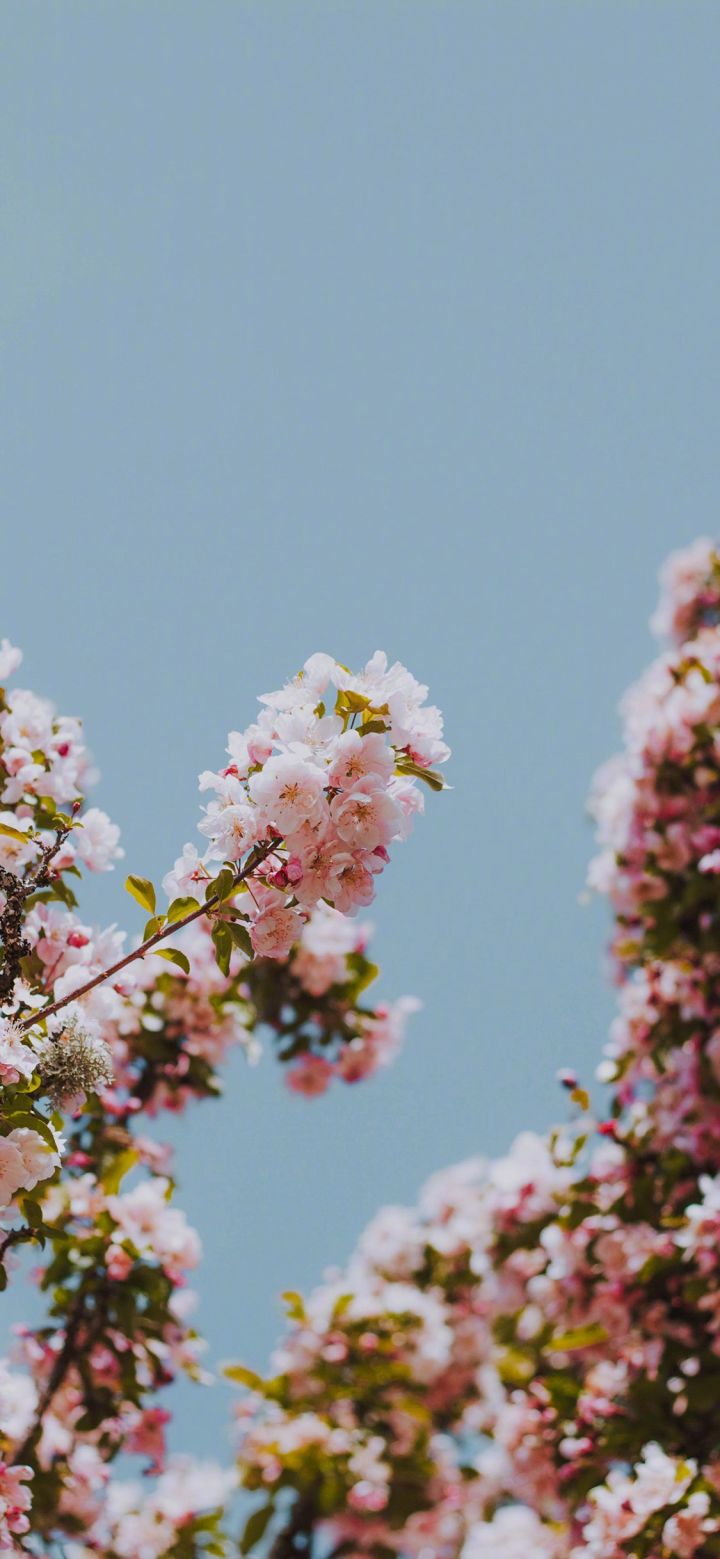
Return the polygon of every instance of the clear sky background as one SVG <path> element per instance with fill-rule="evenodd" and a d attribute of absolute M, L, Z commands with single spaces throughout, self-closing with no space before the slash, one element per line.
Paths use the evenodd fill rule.
<path fill-rule="evenodd" d="M 582 808 L 593 768 L 617 746 L 617 697 L 652 653 L 646 626 L 662 555 L 717 525 L 719 15 L 716 0 L 325 0 L 24 0 L 0 8 L 2 185 L 2 631 L 26 648 L 23 680 L 83 717 L 104 778 L 95 798 L 122 824 L 127 869 L 159 877 L 195 829 L 197 771 L 221 762 L 227 730 L 253 718 L 254 700 L 320 648 L 353 665 L 381 646 L 413 668 L 446 711 L 454 791 L 436 799 L 383 880 L 374 914 L 385 996 L 414 991 L 425 1002 L 397 1066 L 371 1083 L 309 1103 L 289 1096 L 270 1057 L 253 1073 L 236 1057 L 223 1103 L 198 1105 L 176 1132 L 182 1201 L 204 1237 L 200 1319 L 213 1357 L 264 1363 L 279 1326 L 279 1290 L 313 1283 L 328 1263 L 343 1259 L 379 1203 L 411 1199 L 428 1172 L 478 1150 L 501 1152 L 519 1128 L 545 1126 L 565 1108 L 553 1075 L 565 1063 L 590 1076 L 613 1008 L 602 974 L 605 910 L 578 905 L 591 843 Z M 175 1445 L 222 1454 L 227 1401 L 183 1389 Z M 87 913 L 140 929 L 119 872 L 92 885 Z"/>

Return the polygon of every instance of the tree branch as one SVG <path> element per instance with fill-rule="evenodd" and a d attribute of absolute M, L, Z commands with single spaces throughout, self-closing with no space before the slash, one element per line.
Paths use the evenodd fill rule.
<path fill-rule="evenodd" d="M 5 902 L 0 918 L 0 943 L 3 947 L 4 959 L 0 975 L 0 1006 L 12 996 L 15 981 L 20 973 L 21 961 L 31 950 L 30 944 L 22 935 L 27 901 L 34 892 L 51 881 L 50 866 L 70 833 L 73 825 L 71 820 L 56 827 L 54 840 L 51 844 L 43 846 L 35 865 L 23 879 L 7 868 L 0 866 L 0 890 L 5 894 Z M 80 803 L 73 805 L 73 815 L 79 810 Z"/>
<path fill-rule="evenodd" d="M 315 1514 L 313 1501 L 308 1497 L 297 1499 L 288 1524 L 275 1538 L 268 1553 L 267 1559 L 298 1559 L 298 1555 L 308 1559 L 312 1551 L 312 1540 Z"/>
<path fill-rule="evenodd" d="M 35 1012 L 20 1023 L 20 1028 L 26 1032 L 41 1021 L 63 1009 L 69 1002 L 76 1001 L 145 955 L 166 938 L 180 931 L 196 920 L 207 915 L 221 903 L 226 901 L 237 888 L 248 879 L 269 854 L 278 848 L 279 839 L 274 839 L 256 848 L 245 867 L 236 873 L 230 892 L 221 899 L 219 894 L 214 894 L 202 904 L 182 918 L 163 927 L 148 938 L 138 947 L 79 987 L 55 1002 Z"/>
<path fill-rule="evenodd" d="M 16 979 L 20 971 L 21 959 L 30 952 L 30 944 L 22 935 L 25 916 L 25 886 L 22 880 L 7 868 L 0 866 L 0 889 L 5 896 L 5 902 L 0 918 L 0 942 L 3 948 L 4 957 L 0 975 L 0 1005 L 11 997 Z"/>

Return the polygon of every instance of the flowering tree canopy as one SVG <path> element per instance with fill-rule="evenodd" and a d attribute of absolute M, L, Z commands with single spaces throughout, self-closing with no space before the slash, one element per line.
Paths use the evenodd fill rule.
<path fill-rule="evenodd" d="M 590 799 L 599 839 L 589 884 L 610 899 L 619 1008 L 599 1070 L 601 1108 L 572 1071 L 559 1074 L 570 1101 L 565 1122 L 543 1138 L 524 1132 L 500 1160 L 474 1159 L 432 1177 L 414 1208 L 384 1208 L 365 1231 L 346 1269 L 306 1297 L 287 1293 L 288 1327 L 266 1379 L 238 1365 L 227 1370 L 239 1387 L 235 1468 L 166 1459 L 160 1390 L 181 1370 L 205 1380 L 185 1279 L 200 1257 L 199 1240 L 174 1202 L 169 1152 L 146 1134 L 143 1120 L 217 1092 L 223 1056 L 236 1043 L 253 1059 L 262 1034 L 271 1035 L 290 1087 L 308 1095 L 370 1075 L 396 1049 L 409 1004 L 370 1008 L 362 1000 L 375 972 L 355 909 L 370 902 L 377 878 L 446 759 L 440 717 L 410 674 L 377 654 L 359 677 L 319 655 L 280 693 L 264 697 L 257 725 L 229 737 L 227 767 L 202 774 L 204 851 L 188 844 L 164 881 L 165 908 L 149 880 L 131 875 L 127 886 L 150 918 L 136 947 L 81 923 L 73 893 L 80 870 L 112 867 L 120 852 L 115 825 L 80 802 L 90 776 L 79 728 L 28 693 L 5 694 L 0 719 L 2 749 L 0 1030 L 2 1254 L 7 1275 L 23 1242 L 43 1246 L 47 1323 L 21 1332 L 17 1356 L 0 1371 L 0 1548 L 79 1559 L 161 1559 L 253 1553 L 279 1559 L 711 1559 L 720 1549 L 720 550 L 703 540 L 667 563 L 654 627 L 670 643 L 624 700 L 625 751 L 599 773 Z M 139 1486 L 111 1465 L 124 1451 L 143 1456 L 150 1479 Z M 17 667 L 17 652 L 3 645 L 3 680 Z"/>
<path fill-rule="evenodd" d="M 444 788 L 436 767 L 447 758 L 440 714 L 408 671 L 377 653 L 358 676 L 325 655 L 315 655 L 283 690 L 263 697 L 257 723 L 228 737 L 227 764 L 199 778 L 208 800 L 199 826 L 203 850 L 187 843 L 159 892 L 148 878 L 132 874 L 125 885 L 147 916 L 142 934 L 128 949 L 123 933 L 84 924 L 76 897 L 83 870 L 108 871 L 121 856 L 118 827 L 83 798 L 93 776 L 80 725 L 25 689 L 0 693 L 0 1280 L 5 1287 L 24 1244 L 45 1253 L 35 1277 L 48 1302 L 44 1324 L 20 1329 L 15 1358 L 0 1363 L 0 1550 L 138 1555 L 225 1553 L 219 1512 L 238 1481 L 236 1471 L 165 1460 L 166 1410 L 156 1395 L 181 1372 L 205 1382 L 187 1275 L 200 1261 L 200 1240 L 174 1202 L 171 1154 L 147 1132 L 147 1121 L 219 1092 L 222 1062 L 233 1045 L 257 1060 L 263 1035 L 270 1035 L 289 1087 L 311 1097 L 336 1080 L 354 1084 L 390 1061 L 400 1041 L 412 1000 L 372 1006 L 365 996 L 378 971 L 368 956 L 370 929 L 354 916 L 373 900 L 377 879 L 423 806 L 423 793 Z M 122 1452 L 141 1457 L 153 1479 L 149 1494 L 110 1471 Z M 19 668 L 21 654 L 4 640 L 0 649 L 0 680 L 5 685 Z"/>
<path fill-rule="evenodd" d="M 365 1232 L 346 1271 L 304 1299 L 289 1296 L 289 1329 L 266 1380 L 234 1372 L 247 1391 L 240 1407 L 239 1467 L 244 1485 L 261 1496 L 245 1533 L 247 1550 L 270 1540 L 270 1553 L 421 1559 L 582 1559 L 689 1559 L 720 1554 L 720 551 L 704 540 L 667 564 L 655 627 L 672 642 L 624 700 L 625 749 L 597 778 L 591 802 L 601 845 L 589 881 L 609 897 L 616 921 L 612 943 L 620 1005 L 598 1077 L 611 1091 L 599 1119 L 573 1073 L 560 1074 L 571 1100 L 570 1120 L 544 1140 L 525 1132 L 497 1162 L 471 1161 L 432 1178 L 414 1209 L 385 1208 Z"/>

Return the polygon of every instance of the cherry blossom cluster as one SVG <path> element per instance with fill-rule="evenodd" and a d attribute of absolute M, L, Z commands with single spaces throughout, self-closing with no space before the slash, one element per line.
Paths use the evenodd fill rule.
<path fill-rule="evenodd" d="M 115 1482 L 109 1486 L 101 1519 L 73 1545 L 73 1559 L 90 1559 L 100 1553 L 108 1559 L 159 1559 L 170 1554 L 182 1559 L 227 1552 L 221 1525 L 223 1507 L 235 1484 L 234 1473 L 213 1463 L 202 1463 L 180 1456 L 169 1459 L 165 1469 L 151 1485 L 150 1492 L 137 1481 Z"/>
<path fill-rule="evenodd" d="M 391 844 L 408 836 L 414 815 L 424 809 L 420 780 L 433 789 L 444 788 L 436 767 L 448 758 L 439 709 L 426 703 L 428 691 L 399 662 L 389 666 L 385 655 L 378 651 L 360 674 L 354 674 L 325 654 L 312 655 L 296 678 L 279 691 L 262 696 L 259 720 L 244 731 L 229 733 L 226 766 L 200 775 L 200 790 L 212 794 L 198 828 L 208 844 L 202 858 L 190 843 L 163 884 L 170 897 L 198 901 L 212 889 L 218 866 L 235 867 L 253 850 L 264 855 L 265 872 L 255 872 L 251 891 L 238 900 L 227 929 L 258 956 L 284 961 L 300 937 L 309 912 L 321 902 L 351 916 L 374 899 L 375 879 L 387 863 Z"/>
<path fill-rule="evenodd" d="M 264 1500 L 253 1518 L 282 1531 L 290 1488 L 295 1494 L 291 1520 L 325 1551 L 349 1543 L 357 1553 L 447 1556 L 539 1552 L 565 1559 L 712 1554 L 708 1541 L 720 1531 L 720 1463 L 714 1407 L 720 1375 L 720 1181 L 640 1157 L 604 1136 L 582 1173 L 573 1161 L 579 1138 L 570 1132 L 548 1144 L 525 1134 L 504 1161 L 464 1164 L 429 1183 L 417 1210 L 387 1209 L 367 1231 L 347 1271 L 304 1303 L 292 1296 L 293 1327 L 266 1383 L 237 1372 L 251 1391 L 241 1410 L 240 1468 L 244 1483 Z M 472 1452 L 488 1436 L 491 1448 Z"/>
<path fill-rule="evenodd" d="M 129 877 L 128 890 L 151 914 L 142 941 L 131 947 L 117 927 L 98 931 L 80 918 L 74 884 L 83 866 L 104 871 L 121 855 L 118 829 L 82 793 L 93 777 L 79 722 L 60 715 L 32 693 L 1 693 L 0 704 L 0 923 L 0 1282 L 17 1267 L 16 1248 L 28 1242 L 46 1251 L 34 1279 L 47 1298 L 47 1315 L 39 1326 L 20 1328 L 12 1364 L 0 1360 L 0 1548 L 39 1553 L 68 1543 L 68 1552 L 155 1559 L 225 1552 L 219 1509 L 238 1474 L 166 1459 L 164 1392 L 180 1372 L 208 1384 L 187 1278 L 200 1259 L 200 1240 L 174 1202 L 171 1152 L 147 1133 L 143 1122 L 221 1092 L 221 1067 L 230 1048 L 239 1044 L 253 1061 L 269 1035 L 292 1089 L 309 1097 L 324 1091 L 333 1077 L 355 1083 L 389 1062 L 398 1047 L 412 1000 L 369 1006 L 364 995 L 379 971 L 367 956 L 370 929 L 321 896 L 300 902 L 288 886 L 296 873 L 288 843 L 269 814 L 245 851 L 209 846 L 202 862 L 189 846 L 166 880 L 168 912 L 157 913 L 155 889 L 146 878 Z M 345 678 L 335 717 L 313 712 L 326 747 L 311 761 L 328 769 L 351 751 L 380 765 L 385 778 L 358 791 L 358 804 L 398 823 L 423 805 L 414 788 L 418 773 L 441 789 L 430 763 L 444 758 L 439 712 L 423 707 L 425 692 L 404 670 L 376 657 L 360 679 Z M 293 942 L 265 944 L 257 928 L 264 914 L 280 907 L 293 916 Z M 141 1488 L 110 1475 L 120 1454 L 143 1458 L 152 1481 Z M 305 720 L 304 703 L 287 690 L 265 723 L 268 731 L 290 714 Z M 254 760 L 247 765 L 248 807 L 260 817 L 261 805 L 248 791 L 266 765 Z M 2 641 L 0 676 L 7 678 L 20 662 L 20 654 Z M 392 733 L 392 777 L 379 757 L 380 726 Z M 301 748 L 277 733 L 278 754 L 303 763 Z M 297 832 L 319 826 L 322 810 L 315 798 Z M 327 777 L 327 808 L 354 788 L 335 786 Z M 351 741 L 330 752 L 330 729 L 339 737 L 346 728 Z M 370 696 L 383 688 L 385 705 L 370 713 Z M 384 844 L 371 869 L 376 876 L 388 856 Z M 349 851 L 357 865 L 368 846 Z"/>
<path fill-rule="evenodd" d="M 169 1048 L 168 1067 L 157 1088 L 163 1088 L 165 1107 L 180 1109 L 189 1094 L 216 1087 L 214 1077 L 229 1047 L 240 1044 L 252 1064 L 260 1058 L 264 1034 L 271 1038 L 289 1088 L 310 1098 L 325 1092 L 333 1078 L 350 1083 L 364 1079 L 392 1061 L 402 1043 L 407 1019 L 419 1004 L 409 996 L 388 1004 L 366 1005 L 365 994 L 379 970 L 366 954 L 372 930 L 368 923 L 352 919 L 321 903 L 307 916 L 298 941 L 284 962 L 249 955 L 234 943 L 227 951 L 227 959 L 218 956 L 218 921 L 211 931 L 206 921 L 197 922 L 183 932 L 177 943 L 189 960 L 190 972 L 185 979 L 159 965 L 153 973 L 148 966 L 143 1006 L 136 1005 L 133 1018 L 137 1026 L 132 1042 L 135 1055 L 149 1033 L 155 1048 L 162 1033 Z M 177 1035 L 183 1035 L 182 1053 L 177 1050 Z"/>
<path fill-rule="evenodd" d="M 321 904 L 311 913 L 285 963 L 251 956 L 231 942 L 221 968 L 218 959 L 218 929 L 225 921 L 201 919 L 187 926 L 174 940 L 188 972 L 152 953 L 130 965 L 119 981 L 99 985 L 76 1003 L 72 994 L 123 953 L 125 937 L 115 929 L 98 932 L 61 904 L 41 904 L 29 912 L 26 929 L 31 951 L 26 963 L 38 988 L 69 1003 L 48 1025 L 67 1034 L 74 1020 L 95 1050 L 94 1063 L 101 1065 L 104 1046 L 111 1051 L 114 1081 L 103 1093 L 106 1108 L 122 1111 L 124 1094 L 132 1094 L 137 1068 L 152 1057 L 155 1062 L 153 1096 L 146 1108 L 180 1110 L 193 1098 L 219 1091 L 218 1072 L 231 1048 L 241 1046 L 252 1063 L 260 1058 L 264 1036 L 271 1037 L 291 1089 L 310 1096 L 324 1092 L 332 1078 L 354 1083 L 392 1061 L 402 1040 L 407 1017 L 418 1004 L 408 996 L 390 1004 L 367 1005 L 365 996 L 379 969 L 367 956 L 372 927 Z M 31 1076 L 41 1045 L 33 1049 L 10 1026 L 4 1044 L 0 1034 L 0 1065 L 19 1065 Z"/>
<path fill-rule="evenodd" d="M 703 541 L 664 570 L 660 626 L 677 639 L 625 701 L 626 751 L 596 787 L 594 802 L 602 850 L 591 879 L 610 894 L 616 919 L 613 947 L 620 982 L 619 1011 L 599 1074 L 611 1093 L 599 1119 L 573 1073 L 560 1074 L 573 1104 L 569 1121 L 545 1141 L 524 1133 L 506 1158 L 487 1165 L 473 1160 L 433 1179 L 414 1210 L 387 1208 L 366 1231 L 347 1269 L 304 1301 L 290 1296 L 290 1329 L 267 1380 L 236 1372 L 247 1391 L 240 1409 L 240 1475 L 257 1500 L 246 1548 L 271 1538 L 271 1554 L 373 1555 L 375 1559 L 520 1559 L 530 1553 L 560 1559 L 710 1559 L 720 1553 L 720 1069 L 720 931 L 714 855 L 720 840 L 720 597 L 717 549 Z"/>
<path fill-rule="evenodd" d="M 459 1454 L 459 1440 L 489 1431 L 488 1406 L 503 1397 L 492 1323 L 522 1291 L 522 1274 L 495 1278 L 493 1262 L 500 1229 L 507 1234 L 522 1220 L 549 1221 L 571 1178 L 541 1139 L 525 1133 L 507 1158 L 488 1165 L 478 1158 L 431 1179 L 416 1209 L 386 1207 L 367 1229 L 346 1271 L 333 1277 L 304 1303 L 298 1295 L 287 1295 L 293 1329 L 272 1360 L 272 1373 L 267 1383 L 241 1368 L 228 1373 L 250 1389 L 240 1408 L 240 1466 L 243 1484 L 265 1500 L 250 1520 L 274 1527 L 283 1519 L 289 1487 L 298 1492 L 294 1514 L 333 1551 L 338 1544 L 371 1554 L 458 1554 L 469 1530 L 492 1509 L 496 1480 Z"/>
<path fill-rule="evenodd" d="M 714 626 L 720 607 L 720 553 L 717 542 L 704 536 L 685 549 L 672 553 L 660 571 L 661 595 L 651 622 L 652 629 L 658 638 L 680 644 L 692 638 L 704 624 Z"/>
<path fill-rule="evenodd" d="M 634 1134 L 682 1146 L 692 1157 L 716 1163 L 720 1073 L 717 1033 L 720 1028 L 720 904 L 717 875 L 720 865 L 720 617 L 720 564 L 713 543 L 702 541 L 670 559 L 662 573 L 663 595 L 655 623 L 677 637 L 692 631 L 656 660 L 624 700 L 625 751 L 597 776 L 591 801 L 602 849 L 590 867 L 590 884 L 609 895 L 617 924 L 612 946 L 621 981 L 620 1012 L 613 1028 L 601 1077 L 617 1085 L 619 1099 L 630 1112 Z"/>
<path fill-rule="evenodd" d="M 3 638 L 0 648 L 0 739 L 0 825 L 13 832 L 0 832 L 0 864 L 13 872 L 21 872 L 36 861 L 41 846 L 50 842 L 56 816 L 81 799 L 97 775 L 83 740 L 82 725 L 78 718 L 58 715 L 50 702 L 25 689 L 7 690 L 4 685 L 22 663 L 22 653 Z M 94 871 L 108 870 L 123 853 L 119 846 L 120 830 L 99 808 L 88 808 L 53 863 L 56 878 L 78 863 Z"/>

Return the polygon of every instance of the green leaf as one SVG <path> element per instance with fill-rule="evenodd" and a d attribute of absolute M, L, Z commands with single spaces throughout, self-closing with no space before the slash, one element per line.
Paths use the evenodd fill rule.
<path fill-rule="evenodd" d="M 440 792 L 447 788 L 443 776 L 435 770 L 421 766 L 403 754 L 398 759 L 396 763 L 396 772 L 409 775 L 419 779 L 429 786 L 433 791 Z"/>
<path fill-rule="evenodd" d="M 125 884 L 126 889 L 149 914 L 154 915 L 156 907 L 156 894 L 152 882 L 139 876 L 130 874 L 127 878 Z"/>
<path fill-rule="evenodd" d="M 288 1318 L 295 1321 L 302 1322 L 306 1321 L 306 1312 L 304 1302 L 302 1297 L 297 1291 L 289 1290 L 283 1292 L 281 1297 L 287 1307 Z"/>
<path fill-rule="evenodd" d="M 165 922 L 165 917 L 159 917 L 153 916 L 148 921 L 145 926 L 143 934 L 143 940 L 146 941 L 151 937 L 156 934 L 158 930 L 162 929 Z"/>
<path fill-rule="evenodd" d="M 58 899 L 70 909 L 77 907 L 77 900 L 74 894 L 62 877 L 58 875 L 54 880 L 52 889 L 50 891 L 50 899 Z"/>
<path fill-rule="evenodd" d="M 222 901 L 228 897 L 235 887 L 235 873 L 229 868 L 225 866 L 215 879 L 208 883 L 205 894 L 206 901 L 211 898 L 215 897 Z"/>
<path fill-rule="evenodd" d="M 239 948 L 250 958 L 253 956 L 253 951 L 252 944 L 249 933 L 246 927 L 242 922 L 236 921 L 230 921 L 226 923 L 231 938 L 235 946 Z"/>
<path fill-rule="evenodd" d="M 228 976 L 232 949 L 232 939 L 228 924 L 224 922 L 219 922 L 213 928 L 211 935 L 215 949 L 216 961 L 220 970 L 223 975 Z"/>
<path fill-rule="evenodd" d="M 27 843 L 28 839 L 32 837 L 28 832 L 17 829 L 5 824 L 0 823 L 0 834 L 23 843 Z"/>
<path fill-rule="evenodd" d="M 106 1194 L 111 1195 L 117 1194 L 122 1181 L 125 1176 L 138 1162 L 138 1153 L 130 1148 L 119 1153 L 101 1178 L 101 1182 Z"/>
<path fill-rule="evenodd" d="M 239 1364 L 224 1366 L 223 1373 L 226 1378 L 251 1390 L 262 1391 L 264 1383 L 263 1379 L 258 1373 Z"/>
<path fill-rule="evenodd" d="M 274 1509 L 274 1504 L 272 1501 L 254 1512 L 247 1521 L 239 1546 L 241 1554 L 248 1554 L 262 1539 L 272 1517 Z"/>
<path fill-rule="evenodd" d="M 186 975 L 190 975 L 190 964 L 186 955 L 178 949 L 170 948 L 157 948 L 153 950 L 155 956 L 158 956 L 178 966 Z"/>
<path fill-rule="evenodd" d="M 371 700 L 367 696 L 348 689 L 341 689 L 338 693 L 336 704 L 336 708 L 342 709 L 355 713 L 359 713 L 367 709 L 370 705 Z"/>
<path fill-rule="evenodd" d="M 351 968 L 357 971 L 356 979 L 352 982 L 351 991 L 353 1001 L 357 1002 L 361 994 L 373 983 L 380 973 L 379 966 L 368 960 L 362 955 L 356 954 L 349 957 L 348 961 Z"/>
<path fill-rule="evenodd" d="M 199 907 L 199 902 L 195 897 L 188 896 L 186 897 L 179 897 L 173 900 L 170 905 L 167 914 L 167 919 L 168 923 L 173 924 L 180 920 L 184 919 L 195 910 Z"/>
<path fill-rule="evenodd" d="M 599 1344 L 607 1340 L 608 1334 L 606 1329 L 601 1323 L 588 1323 L 587 1325 L 578 1327 L 556 1335 L 551 1338 L 545 1346 L 545 1352 L 570 1352 Z"/>

